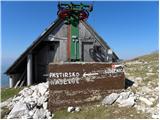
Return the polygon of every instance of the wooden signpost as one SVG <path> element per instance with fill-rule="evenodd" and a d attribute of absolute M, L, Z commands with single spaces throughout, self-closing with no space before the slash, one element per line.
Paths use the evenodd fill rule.
<path fill-rule="evenodd" d="M 58 108 L 62 108 L 66 106 L 74 106 L 90 102 L 94 102 L 100 100 L 101 96 L 105 95 L 110 91 L 115 90 L 124 89 L 125 85 L 125 78 L 123 70 L 120 68 L 114 68 L 112 64 L 102 63 L 87 63 L 75 62 L 77 63 L 72 63 L 54 64 L 50 63 L 48 68 L 49 76 L 48 74 L 49 88 L 49 111 L 53 111 Z"/>

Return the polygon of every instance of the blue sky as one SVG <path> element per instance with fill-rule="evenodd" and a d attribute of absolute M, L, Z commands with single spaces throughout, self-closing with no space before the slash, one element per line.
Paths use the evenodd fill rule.
<path fill-rule="evenodd" d="M 88 22 L 99 34 L 117 54 L 120 58 L 125 59 L 134 58 L 134 57 L 146 54 L 156 50 L 158 50 L 158 2 L 94 2 L 94 7 L 93 12 L 91 12 L 89 17 Z M 46 28 L 57 18 L 57 2 L 2 2 L 1 10 L 2 20 L 2 59 L 7 61 L 8 60 L 14 61 L 42 32 Z M 92 1 L 88 3 L 93 3 Z"/>

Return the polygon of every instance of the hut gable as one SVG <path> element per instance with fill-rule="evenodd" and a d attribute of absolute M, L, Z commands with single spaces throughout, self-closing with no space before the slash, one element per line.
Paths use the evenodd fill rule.
<path fill-rule="evenodd" d="M 29 68 L 32 72 L 31 76 L 34 81 L 33 82 L 33 83 L 37 83 L 41 82 L 46 81 L 46 77 L 45 76 L 48 72 L 48 63 L 66 62 L 68 61 L 67 54 L 67 37 L 68 25 L 66 25 L 62 19 L 58 18 L 55 22 L 48 27 L 34 42 L 27 48 L 13 64 L 9 67 L 5 73 L 9 75 L 13 80 L 12 86 L 15 86 L 18 82 L 19 80 L 19 84 L 23 85 L 27 85 L 27 75 L 28 75 L 27 71 Z M 109 57 L 110 58 L 114 61 L 118 60 L 118 59 L 117 55 L 113 52 L 112 56 L 108 56 L 108 50 L 112 50 L 110 48 L 105 42 L 92 28 L 88 23 L 84 21 L 80 21 L 78 28 L 79 28 L 79 40 L 80 48 L 79 46 L 80 52 L 80 61 L 87 62 L 107 62 Z M 32 66 L 29 66 L 28 63 L 32 64 Z"/>
<path fill-rule="evenodd" d="M 54 24 L 51 24 L 36 40 L 27 48 L 13 64 L 7 69 L 5 73 L 7 74 L 12 73 L 17 66 L 19 66 L 19 64 L 25 61 L 25 57 L 26 58 L 28 53 L 33 51 L 37 46 L 39 46 L 42 41 L 60 41 L 61 38 L 61 40 L 64 48 L 65 44 L 66 46 L 67 34 L 67 27 L 61 19 L 56 19 L 58 20 L 55 20 Z M 80 38 L 82 42 L 93 42 L 97 41 L 100 44 L 105 48 L 111 49 L 110 48 L 102 38 L 92 29 L 90 25 L 86 22 L 81 21 L 79 25 L 79 30 Z M 113 56 L 115 59 L 119 59 L 117 55 L 113 52 L 114 55 Z M 59 49 L 59 55 L 61 54 L 66 55 L 65 53 L 61 53 Z M 56 58 L 55 59 L 55 61 L 58 61 Z M 65 59 L 64 61 L 66 61 Z M 53 61 L 54 63 L 54 60 Z"/>

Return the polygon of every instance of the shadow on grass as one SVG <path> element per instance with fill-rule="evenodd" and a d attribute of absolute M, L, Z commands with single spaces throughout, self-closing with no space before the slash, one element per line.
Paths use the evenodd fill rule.
<path fill-rule="evenodd" d="M 125 89 L 127 89 L 127 88 L 132 86 L 132 85 L 135 83 L 127 78 L 125 78 Z"/>

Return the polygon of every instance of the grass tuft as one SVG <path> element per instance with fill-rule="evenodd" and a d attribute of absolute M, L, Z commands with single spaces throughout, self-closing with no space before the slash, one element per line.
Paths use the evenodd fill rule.
<path fill-rule="evenodd" d="M 21 88 L 3 88 L 5 89 L 1 89 L 1 102 L 2 102 L 10 98 L 10 97 L 14 97 L 13 96 L 18 94 L 20 91 L 21 90 L 23 89 Z"/>

